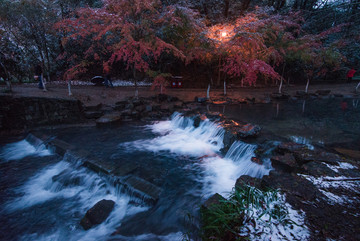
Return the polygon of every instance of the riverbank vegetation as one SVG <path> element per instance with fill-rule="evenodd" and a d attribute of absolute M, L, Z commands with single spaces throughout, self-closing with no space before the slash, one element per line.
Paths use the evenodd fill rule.
<path fill-rule="evenodd" d="M 252 234 L 254 238 L 259 238 L 266 233 L 265 229 L 273 225 L 291 226 L 295 223 L 290 219 L 288 210 L 280 194 L 277 190 L 272 190 L 264 191 L 249 185 L 245 184 L 240 187 L 235 187 L 228 199 L 222 198 L 219 194 L 217 200 L 217 201 L 207 207 L 203 206 L 201 210 L 202 232 L 202 236 L 203 240 L 248 240 Z"/>
<path fill-rule="evenodd" d="M 187 87 L 221 86 L 226 83 L 241 86 L 272 85 L 287 81 L 293 83 L 311 81 L 328 81 L 342 78 L 349 68 L 359 65 L 360 58 L 359 45 L 359 22 L 360 4 L 359 0 L 326 1 L 320 0 L 305 1 L 299 0 L 290 1 L 226 0 L 197 1 L 123 0 L 69 0 L 65 1 L 43 0 L 24 0 L 18 1 L 0 0 L 0 57 L 2 78 L 21 82 L 33 79 L 34 65 L 38 63 L 42 65 L 45 77 L 49 80 L 58 80 L 87 79 L 96 75 L 104 75 L 108 73 L 117 78 L 138 80 L 148 78 L 155 82 L 155 85 L 163 85 L 164 79 L 170 76 L 182 76 Z"/>

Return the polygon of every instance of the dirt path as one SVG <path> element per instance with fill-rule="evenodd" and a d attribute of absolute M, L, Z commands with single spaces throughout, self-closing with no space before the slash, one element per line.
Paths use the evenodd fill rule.
<path fill-rule="evenodd" d="M 68 96 L 68 90 L 66 85 L 49 83 L 47 87 L 49 91 L 45 92 L 37 88 L 36 84 L 13 85 L 13 96 L 19 96 L 47 97 L 62 98 L 66 98 L 77 99 L 81 101 L 86 105 L 95 105 L 100 103 L 110 105 L 115 103 L 128 97 L 134 96 L 135 91 L 134 87 L 117 87 L 111 88 L 92 86 L 73 86 L 72 89 L 73 96 Z M 257 100 L 262 100 L 269 97 L 270 94 L 278 91 L 278 87 L 268 87 L 266 88 L 229 88 L 227 91 L 227 96 L 234 99 L 247 98 L 254 98 Z M 313 93 L 317 90 L 331 90 L 331 94 L 341 94 L 345 96 L 353 96 L 355 93 L 355 88 L 357 83 L 349 83 L 347 84 L 333 84 L 313 85 L 309 87 L 309 92 Z M 167 95 L 175 96 L 184 101 L 193 101 L 195 96 L 202 97 L 206 97 L 206 89 L 177 89 L 169 88 L 165 90 Z M 158 93 L 158 91 L 154 91 L 149 87 L 139 87 L 139 96 L 144 97 L 152 96 Z M 305 89 L 305 86 L 299 86 L 284 86 L 283 91 L 291 95 L 295 95 L 296 91 Z M 223 96 L 223 90 L 219 89 L 215 90 L 211 90 L 210 95 L 213 98 Z"/>

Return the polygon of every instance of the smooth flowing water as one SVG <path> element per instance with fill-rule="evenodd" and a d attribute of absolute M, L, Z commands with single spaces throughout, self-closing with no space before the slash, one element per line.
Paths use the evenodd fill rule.
<path fill-rule="evenodd" d="M 111 177 L 94 173 L 81 165 L 85 161 L 66 153 L 63 157 L 55 155 L 43 145 L 27 139 L 4 145 L 1 149 L 1 171 L 0 193 L 1 199 L 0 240 L 104 240 L 108 239 L 133 240 L 181 240 L 185 232 L 196 229 L 199 205 L 207 198 L 216 192 L 226 196 L 232 189 L 238 177 L 245 174 L 260 177 L 269 173 L 271 166 L 268 160 L 264 160 L 264 165 L 255 164 L 250 160 L 258 146 L 236 141 L 224 157 L 219 150 L 223 147 L 222 140 L 225 132 L 218 124 L 207 120 L 203 121 L 198 128 L 193 127 L 193 119 L 174 114 L 171 120 L 152 123 L 127 124 L 114 128 L 95 128 L 91 127 L 63 129 L 54 129 L 48 133 L 75 146 L 89 151 L 109 165 L 117 166 L 128 162 L 138 167 L 134 174 L 162 188 L 161 196 L 155 206 L 150 206 L 140 200 L 136 200 L 130 193 L 121 192 L 121 187 L 114 185 Z M 89 208 L 102 199 L 114 200 L 116 205 L 109 218 L 104 223 L 85 232 L 78 223 Z M 117 228 L 119 235 L 110 236 Z"/>

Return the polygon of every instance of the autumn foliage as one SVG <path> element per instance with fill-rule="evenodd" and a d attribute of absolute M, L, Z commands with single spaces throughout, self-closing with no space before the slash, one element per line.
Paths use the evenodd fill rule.
<path fill-rule="evenodd" d="M 64 33 L 63 44 L 69 48 L 61 57 L 66 58 L 72 65 L 66 73 L 66 78 L 73 78 L 87 71 L 94 66 L 102 66 L 102 72 L 109 72 L 117 63 L 121 63 L 129 70 L 133 70 L 134 78 L 136 73 L 147 73 L 154 71 L 161 73 L 155 77 L 148 75 L 157 83 L 167 82 L 161 74 L 164 66 L 169 59 L 176 59 L 186 65 L 193 63 L 198 63 L 223 72 L 232 82 L 250 86 L 256 85 L 259 81 L 264 84 L 273 84 L 284 76 L 284 71 L 289 72 L 286 67 L 291 68 L 296 63 L 302 66 L 295 71 L 302 72 L 304 77 L 311 78 L 315 75 L 323 75 L 330 71 L 336 70 L 344 59 L 335 44 L 324 46 L 326 38 L 340 29 L 333 28 L 319 34 L 313 35 L 305 33 L 301 27 L 304 21 L 300 12 L 293 12 L 286 15 L 274 14 L 271 9 L 259 8 L 255 11 L 240 17 L 231 22 L 206 27 L 198 17 L 195 12 L 187 8 L 172 5 L 168 6 L 162 5 L 160 1 L 154 0 L 142 1 L 138 0 L 124 1 L 107 0 L 101 9 L 85 8 L 78 9 L 74 17 L 65 19 L 57 24 L 57 29 Z M 81 46 L 81 53 L 72 46 Z"/>
<path fill-rule="evenodd" d="M 92 76 L 110 73 L 115 77 L 134 79 L 150 78 L 157 85 L 164 86 L 171 75 L 183 75 L 185 85 L 193 86 L 222 85 L 221 81 L 241 86 L 272 85 L 281 80 L 294 79 L 298 81 L 325 78 L 345 71 L 349 61 L 355 62 L 360 55 L 357 51 L 345 52 L 346 47 L 358 39 L 357 35 L 348 33 L 355 25 L 348 21 L 327 23 L 315 28 L 308 21 L 309 13 L 301 12 L 302 8 L 296 5 L 291 10 L 277 11 L 284 6 L 278 5 L 257 7 L 243 3 L 237 6 L 234 2 L 226 1 L 228 5 L 215 5 L 216 1 L 210 0 L 202 5 L 195 1 L 127 0 L 85 0 L 51 1 L 29 0 L 16 1 L 4 0 L 0 8 L 0 27 L 1 31 L 0 46 L 1 56 L 22 56 L 21 61 L 15 61 L 17 66 L 7 65 L 11 75 L 32 71 L 28 66 L 40 60 L 49 78 L 55 74 L 64 79 L 87 79 Z M 320 10 L 309 16 L 316 21 L 321 14 Z M 344 36 L 355 36 L 345 40 Z M 31 10 L 36 5 L 36 11 Z M 226 11 L 220 11 L 223 6 Z"/>
<path fill-rule="evenodd" d="M 102 64 L 104 72 L 108 72 L 116 62 L 120 62 L 124 63 L 127 69 L 145 73 L 160 61 L 162 56 L 169 55 L 173 58 L 184 60 L 185 56 L 183 51 L 184 47 L 177 45 L 175 41 L 167 36 L 166 42 L 163 36 L 164 32 L 169 35 L 174 33 L 169 33 L 169 28 L 174 29 L 181 29 L 183 22 L 180 15 L 182 10 L 169 5 L 168 7 L 162 6 L 160 1 L 154 0 L 122 0 L 118 1 L 112 0 L 107 0 L 101 9 L 84 8 L 80 9 L 76 12 L 77 17 L 64 20 L 57 24 L 57 28 L 65 33 L 63 40 L 64 44 L 73 45 L 76 43 L 84 48 L 84 53 L 80 60 L 76 53 L 69 48 L 69 51 L 63 56 L 73 62 L 73 67 L 68 70 L 68 77 L 70 78 L 84 72 L 88 68 L 94 65 Z"/>

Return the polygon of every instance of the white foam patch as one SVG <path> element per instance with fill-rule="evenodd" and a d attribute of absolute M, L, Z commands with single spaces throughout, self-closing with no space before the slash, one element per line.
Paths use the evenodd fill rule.
<path fill-rule="evenodd" d="M 223 146 L 222 138 L 223 140 L 224 130 L 219 125 L 208 120 L 209 119 L 203 121 L 198 128 L 195 128 L 191 119 L 183 117 L 179 115 L 175 115 L 171 121 L 164 121 L 156 123 L 147 127 L 160 136 L 153 139 L 141 140 L 121 144 L 120 147 L 125 147 L 129 150 L 135 149 L 152 151 L 153 152 L 168 151 L 175 154 L 182 155 L 188 155 L 194 157 L 198 157 L 206 155 L 212 155 L 219 151 Z"/>
<path fill-rule="evenodd" d="M 45 156 L 52 155 L 51 151 L 50 151 L 43 145 L 35 146 L 31 144 L 27 141 L 23 140 L 18 142 L 8 144 L 1 148 L 0 155 L 0 159 L 4 161 L 17 160 L 19 160 L 25 157 L 30 156 Z"/>

